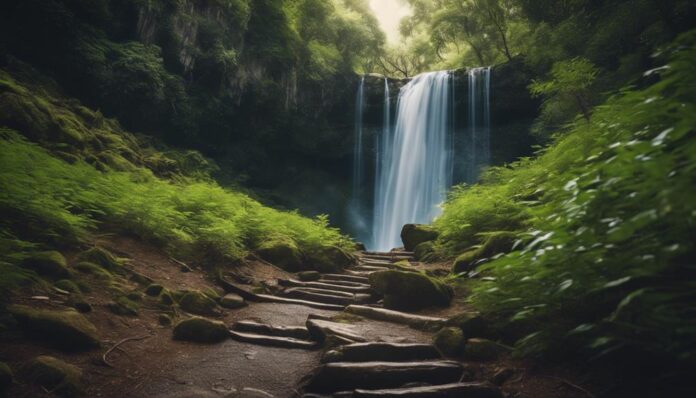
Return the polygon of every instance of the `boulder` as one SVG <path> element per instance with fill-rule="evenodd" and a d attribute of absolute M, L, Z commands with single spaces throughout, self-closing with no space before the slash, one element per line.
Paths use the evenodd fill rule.
<path fill-rule="evenodd" d="M 451 300 L 453 293 L 450 287 L 441 282 L 420 273 L 414 272 L 407 272 L 395 270 L 386 270 L 372 273 L 369 277 L 369 281 L 372 289 L 384 296 L 384 305 L 386 308 L 399 310 L 414 310 L 434 306 L 448 306 Z"/>
<path fill-rule="evenodd" d="M 466 360 L 489 361 L 498 359 L 501 356 L 509 352 L 511 349 L 493 341 L 487 339 L 477 338 L 471 338 L 466 341 L 464 349 L 464 357 Z"/>
<path fill-rule="evenodd" d="M 416 260 L 425 262 L 429 262 L 435 260 L 436 256 L 434 246 L 434 241 L 427 241 L 418 244 L 414 249 L 414 256 Z"/>
<path fill-rule="evenodd" d="M 179 340 L 190 341 L 202 343 L 214 343 L 222 341 L 229 337 L 229 332 L 227 326 L 222 322 L 199 317 L 194 317 L 180 321 L 174 328 L 173 333 L 174 339 Z"/>
<path fill-rule="evenodd" d="M 23 267 L 34 271 L 41 276 L 58 279 L 70 277 L 70 273 L 67 267 L 66 261 L 63 255 L 56 251 L 35 252 L 21 261 L 20 265 Z"/>
<path fill-rule="evenodd" d="M 308 262 L 314 270 L 324 273 L 340 272 L 346 267 L 357 262 L 356 257 L 339 247 L 335 246 L 323 246 L 321 247 L 308 249 L 305 254 Z"/>
<path fill-rule="evenodd" d="M 220 305 L 225 308 L 232 309 L 243 307 L 247 305 L 244 299 L 240 296 L 233 293 L 229 293 L 220 299 Z"/>
<path fill-rule="evenodd" d="M 413 251 L 417 245 L 421 243 L 434 240 L 438 237 L 438 233 L 431 226 L 420 224 L 407 224 L 403 226 L 401 233 L 401 237 L 405 250 L 409 251 Z"/>
<path fill-rule="evenodd" d="M 271 263 L 288 271 L 293 272 L 300 270 L 302 266 L 301 253 L 295 242 L 289 238 L 274 238 L 262 242 L 256 250 L 256 252 L 262 259 Z"/>
<path fill-rule="evenodd" d="M 179 305 L 183 310 L 196 315 L 211 316 L 221 316 L 221 311 L 216 302 L 211 298 L 199 291 L 188 291 L 183 295 L 179 301 Z"/>
<path fill-rule="evenodd" d="M 78 351 L 97 347 L 99 343 L 96 327 L 77 311 L 71 309 L 63 311 L 55 310 L 41 310 L 22 305 L 11 305 L 6 308 L 14 316 L 22 330 L 30 336 L 47 342 L 56 347 L 68 351 Z"/>
<path fill-rule="evenodd" d="M 123 265 L 123 261 L 119 259 L 111 253 L 105 249 L 96 246 L 81 253 L 77 257 L 79 261 L 84 261 L 96 264 L 113 273 L 124 273 Z"/>
<path fill-rule="evenodd" d="M 138 304 L 133 301 L 125 296 L 119 296 L 112 302 L 107 304 L 107 306 L 111 312 L 117 315 L 128 316 L 137 316 L 139 312 L 139 308 Z"/>
<path fill-rule="evenodd" d="M 163 289 L 159 295 L 159 299 L 160 303 L 166 306 L 170 306 L 175 304 L 175 300 L 171 292 L 166 289 Z"/>
<path fill-rule="evenodd" d="M 0 392 L 8 388 L 12 385 L 14 377 L 11 369 L 5 362 L 0 362 Z"/>
<path fill-rule="evenodd" d="M 453 357 L 460 356 L 463 352 L 465 343 L 465 339 L 462 330 L 456 327 L 445 327 L 436 333 L 433 339 L 433 344 L 443 355 Z"/>
<path fill-rule="evenodd" d="M 320 279 L 321 275 L 319 272 L 315 271 L 305 271 L 297 273 L 297 278 L 301 281 L 316 281 Z"/>
<path fill-rule="evenodd" d="M 47 390 L 51 391 L 62 397 L 72 397 L 80 395 L 81 391 L 80 383 L 82 376 L 82 370 L 76 366 L 67 363 L 59 359 L 49 356 L 38 356 L 26 366 L 23 372 L 28 380 L 43 387 Z"/>

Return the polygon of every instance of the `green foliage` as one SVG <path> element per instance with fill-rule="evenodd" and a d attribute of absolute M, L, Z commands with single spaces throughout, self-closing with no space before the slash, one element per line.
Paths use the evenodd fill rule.
<path fill-rule="evenodd" d="M 293 212 L 283 212 L 265 207 L 245 195 L 228 191 L 210 182 L 189 182 L 175 183 L 158 179 L 145 169 L 138 169 L 132 172 L 100 172 L 84 162 L 69 164 L 52 156 L 45 150 L 14 135 L 8 134 L 8 139 L 0 140 L 0 207 L 6 216 L 0 222 L 3 231 L 13 231 L 20 239 L 57 244 L 69 244 L 84 240 L 88 233 L 104 223 L 164 245 L 173 253 L 184 256 L 207 256 L 210 261 L 224 259 L 233 260 L 243 258 L 249 249 L 256 248 L 267 236 L 280 236 L 295 241 L 301 250 L 334 245 L 348 249 L 352 246 L 349 240 L 330 227 L 326 218 L 307 219 Z"/>
<path fill-rule="evenodd" d="M 446 205 L 443 214 L 435 224 L 442 231 L 440 244 L 447 249 L 472 242 L 471 228 L 477 232 L 503 228 L 510 219 L 524 221 L 514 227 L 524 229 L 513 252 L 488 262 L 478 269 L 489 277 L 475 283 L 472 301 L 478 309 L 505 317 L 518 324 L 520 330 L 536 331 L 518 342 L 518 349 L 525 353 L 562 353 L 570 350 L 591 355 L 603 355 L 623 348 L 692 361 L 696 358 L 694 324 L 696 320 L 690 307 L 694 300 L 693 260 L 696 249 L 692 238 L 696 232 L 696 192 L 693 188 L 693 177 L 696 170 L 696 142 L 693 138 L 696 124 L 696 88 L 692 83 L 696 62 L 696 31 L 684 35 L 665 52 L 670 59 L 668 64 L 645 74 L 662 76 L 658 82 L 644 89 L 626 89 L 595 109 L 591 121 L 577 120 L 570 130 L 537 158 L 520 162 L 509 168 L 495 170 L 496 177 L 474 187 L 457 191 Z"/>

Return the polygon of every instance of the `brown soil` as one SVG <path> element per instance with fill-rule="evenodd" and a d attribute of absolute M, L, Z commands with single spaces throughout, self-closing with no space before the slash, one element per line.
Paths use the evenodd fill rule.
<path fill-rule="evenodd" d="M 85 316 L 98 328 L 103 347 L 86 353 L 67 354 L 36 343 L 15 332 L 0 332 L 0 360 L 8 362 L 15 370 L 36 355 L 52 355 L 82 368 L 84 372 L 85 395 L 92 397 L 222 397 L 245 388 L 259 389 L 278 397 L 296 396 L 295 388 L 300 379 L 319 363 L 321 352 L 260 346 L 228 340 L 219 344 L 207 345 L 173 341 L 171 328 L 158 325 L 158 315 L 165 312 L 154 299 L 146 296 L 140 304 L 140 314 L 136 317 L 116 316 L 105 305 L 111 301 L 113 293 L 102 281 L 80 274 L 80 278 L 93 288 L 83 296 L 95 308 Z M 509 397 L 589 397 L 572 380 L 579 379 L 575 372 L 554 368 L 535 368 L 533 363 L 507 359 L 491 363 L 466 363 L 466 377 L 475 380 L 488 380 L 505 367 L 512 373 L 502 387 Z M 120 236 L 95 238 L 96 243 L 129 260 L 128 266 L 170 289 L 195 289 L 212 288 L 221 293 L 200 268 L 193 266 L 193 272 L 181 272 L 181 266 L 160 249 L 136 239 Z M 333 316 L 338 313 L 294 305 L 266 303 L 255 303 L 237 310 L 227 310 L 222 320 L 228 324 L 240 319 L 251 319 L 271 324 L 297 326 L 304 324 L 309 314 Z M 344 317 L 347 326 L 370 340 L 397 342 L 429 342 L 431 334 L 395 324 Z M 36 287 L 13 298 L 13 302 L 46 308 L 61 309 L 66 308 L 66 297 L 47 287 Z M 234 269 L 235 274 L 244 276 L 256 282 L 290 276 L 285 272 L 260 260 Z M 19 383 L 8 392 L 10 397 L 48 397 L 53 395 L 39 387 Z M 447 316 L 468 308 L 460 291 L 451 308 L 423 311 L 429 315 Z M 123 338 L 150 336 L 143 340 L 125 342 L 109 354 L 108 361 L 113 367 L 105 365 L 101 356 Z M 127 290 L 142 291 L 144 287 L 123 279 L 122 284 Z M 48 300 L 31 299 L 37 295 L 48 296 Z M 177 311 L 176 316 L 185 317 L 184 313 Z"/>

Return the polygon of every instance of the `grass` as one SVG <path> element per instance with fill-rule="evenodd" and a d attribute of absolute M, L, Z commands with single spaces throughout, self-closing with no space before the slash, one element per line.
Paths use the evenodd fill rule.
<path fill-rule="evenodd" d="M 509 167 L 491 169 L 481 184 L 455 190 L 446 204 L 442 215 L 434 224 L 441 234 L 436 246 L 444 255 L 454 257 L 470 246 L 481 243 L 487 232 L 515 231 L 519 239 L 513 251 L 501 257 L 494 257 L 478 269 L 489 277 L 474 282 L 472 302 L 478 309 L 497 316 L 527 334 L 518 340 L 518 352 L 529 354 L 560 354 L 573 351 L 589 356 L 602 356 L 627 350 L 693 362 L 696 358 L 696 316 L 691 305 L 696 299 L 695 267 L 696 199 L 694 180 L 696 173 L 696 85 L 692 82 L 696 71 L 696 30 L 684 35 L 660 56 L 668 61 L 665 67 L 646 73 L 661 79 L 647 88 L 627 88 L 594 109 L 591 121 L 577 120 L 569 131 L 533 159 L 525 159 Z"/>

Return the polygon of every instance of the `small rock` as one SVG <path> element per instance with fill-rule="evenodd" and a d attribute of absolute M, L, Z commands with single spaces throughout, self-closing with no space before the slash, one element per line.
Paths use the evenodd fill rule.
<path fill-rule="evenodd" d="M 160 295 L 164 288 L 162 285 L 158 284 L 151 284 L 145 289 L 145 293 L 150 296 L 154 297 Z"/>
<path fill-rule="evenodd" d="M 75 310 L 58 311 L 54 310 L 41 310 L 22 305 L 11 305 L 6 308 L 18 322 L 20 327 L 29 335 L 38 339 L 46 341 L 58 348 L 69 351 L 89 349 L 99 346 L 99 340 L 96 328 L 89 320 Z"/>
<path fill-rule="evenodd" d="M 472 338 L 466 341 L 464 352 L 465 359 L 470 360 L 488 361 L 497 359 L 509 351 L 509 348 L 488 339 Z"/>
<path fill-rule="evenodd" d="M 227 326 L 222 322 L 199 317 L 193 317 L 181 321 L 174 327 L 173 334 L 174 339 L 179 340 L 190 341 L 202 343 L 214 343 L 222 341 L 229 337 L 229 332 Z"/>
<path fill-rule="evenodd" d="M 234 309 L 246 306 L 247 305 L 243 298 L 238 295 L 233 293 L 229 293 L 224 296 L 220 301 L 221 306 L 230 309 Z"/>
<path fill-rule="evenodd" d="M 159 314 L 158 317 L 158 323 L 162 326 L 163 326 L 167 327 L 172 325 L 172 318 L 167 314 Z"/>
<path fill-rule="evenodd" d="M 56 393 L 57 395 L 65 397 L 79 396 L 81 392 L 80 383 L 82 376 L 82 370 L 76 366 L 67 363 L 59 359 L 49 356 L 39 356 L 29 363 L 25 369 L 24 372 L 28 380 Z"/>
<path fill-rule="evenodd" d="M 13 374 L 11 369 L 8 365 L 3 362 L 0 362 L 0 392 L 8 388 L 12 385 L 13 381 Z"/>
<path fill-rule="evenodd" d="M 211 316 L 221 316 L 221 311 L 216 302 L 211 298 L 199 291 L 188 291 L 183 295 L 179 301 L 179 305 L 183 310 L 196 315 Z"/>
<path fill-rule="evenodd" d="M 32 254 L 23 260 L 20 265 L 25 268 L 30 269 L 42 276 L 59 279 L 70 277 L 70 273 L 67 267 L 66 261 L 63 255 L 56 251 L 45 251 L 43 252 L 37 252 Z"/>
<path fill-rule="evenodd" d="M 319 280 L 321 276 L 319 272 L 315 271 L 305 271 L 297 273 L 297 278 L 301 281 L 315 281 Z"/>
<path fill-rule="evenodd" d="M 461 355 L 464 349 L 465 339 L 462 330 L 456 327 L 446 327 L 441 329 L 438 333 L 436 333 L 433 339 L 433 344 L 444 356 L 455 357 Z"/>

